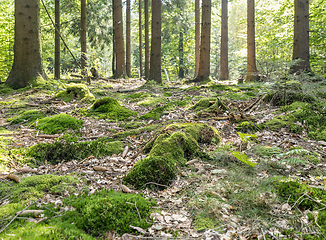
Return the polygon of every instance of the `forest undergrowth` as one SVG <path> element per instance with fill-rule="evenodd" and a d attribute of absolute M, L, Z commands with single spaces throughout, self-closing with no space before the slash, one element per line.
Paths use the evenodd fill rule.
<path fill-rule="evenodd" d="M 137 79 L 122 79 L 113 81 L 95 80 L 90 85 L 66 83 L 53 80 L 46 84 L 13 91 L 4 84 L 0 84 L 0 239 L 227 239 L 325 239 L 326 233 L 326 100 L 326 82 L 322 81 L 268 83 L 264 82 L 243 84 L 228 82 L 210 82 L 204 85 L 186 84 L 180 81 L 161 85 Z"/>

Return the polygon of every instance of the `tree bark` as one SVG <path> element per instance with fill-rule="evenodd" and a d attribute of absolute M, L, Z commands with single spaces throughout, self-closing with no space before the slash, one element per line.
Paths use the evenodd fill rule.
<path fill-rule="evenodd" d="M 112 0 L 112 30 L 113 28 L 112 37 L 112 74 L 114 77 L 116 70 L 116 52 L 115 35 L 115 26 L 114 21 L 115 17 L 115 13 L 114 0 Z"/>
<path fill-rule="evenodd" d="M 126 72 L 125 59 L 124 40 L 123 33 L 123 29 L 122 8 L 122 0 L 114 0 L 114 18 L 115 16 L 114 23 L 115 40 L 116 46 L 116 71 L 114 77 L 117 78 L 125 77 Z"/>
<path fill-rule="evenodd" d="M 55 23 L 56 27 L 55 34 L 55 71 L 55 79 L 60 79 L 60 38 L 59 34 L 60 30 L 60 0 L 55 0 Z"/>
<path fill-rule="evenodd" d="M 42 63 L 42 49 L 41 44 L 40 21 L 40 0 L 26 0 L 24 1 L 15 1 L 15 31 L 14 54 L 14 62 L 10 73 L 6 81 L 7 84 L 15 89 L 26 87 L 32 80 L 38 77 L 46 78 Z"/>
<path fill-rule="evenodd" d="M 131 49 L 130 32 L 130 27 L 131 23 L 130 16 L 130 0 L 127 0 L 126 13 L 126 73 L 128 77 L 131 77 Z"/>
<path fill-rule="evenodd" d="M 200 56 L 200 60 L 199 71 L 197 77 L 193 80 L 196 82 L 201 82 L 207 80 L 207 79 L 210 75 L 210 43 L 211 21 L 211 0 L 202 0 L 202 18 L 201 39 Z"/>
<path fill-rule="evenodd" d="M 228 80 L 229 78 L 228 58 L 228 0 L 222 0 L 222 11 L 221 16 L 222 14 L 221 29 L 221 41 L 220 60 L 220 80 Z"/>
<path fill-rule="evenodd" d="M 257 70 L 256 63 L 255 42 L 255 1 L 253 0 L 247 0 L 247 70 L 246 81 L 254 81 L 258 80 Z"/>
<path fill-rule="evenodd" d="M 294 15 L 294 30 L 293 51 L 293 55 L 292 60 L 302 59 L 296 65 L 292 66 L 291 71 L 293 73 L 299 71 L 299 70 L 309 72 L 311 71 L 310 67 L 309 44 L 309 0 L 295 0 L 294 3 L 295 12 Z"/>
<path fill-rule="evenodd" d="M 148 7 L 148 0 L 144 0 L 145 22 L 145 78 L 148 79 L 149 77 L 149 68 L 150 70 L 149 61 L 149 24 Z"/>
<path fill-rule="evenodd" d="M 140 77 L 144 76 L 143 75 L 143 71 L 142 54 L 142 6 L 141 1 L 143 0 L 139 0 L 139 65 Z"/>
<path fill-rule="evenodd" d="M 184 54 L 183 41 L 183 30 L 181 27 L 179 35 L 179 73 L 178 75 L 180 79 L 183 79 L 185 74 L 183 73 L 185 72 L 184 69 L 184 59 L 183 52 Z"/>
<path fill-rule="evenodd" d="M 82 75 L 86 75 L 87 73 L 87 65 L 86 46 L 86 0 L 81 0 L 81 59 Z"/>
<path fill-rule="evenodd" d="M 195 0 L 195 77 L 198 75 L 200 58 L 200 7 L 199 0 Z"/>
<path fill-rule="evenodd" d="M 152 24 L 151 43 L 151 47 L 150 68 L 150 75 L 149 79 L 154 80 L 158 83 L 162 83 L 161 72 L 161 0 L 152 0 Z"/>

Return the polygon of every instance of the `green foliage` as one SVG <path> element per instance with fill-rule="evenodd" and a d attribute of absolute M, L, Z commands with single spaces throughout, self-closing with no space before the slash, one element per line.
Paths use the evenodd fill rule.
<path fill-rule="evenodd" d="M 92 93 L 91 94 L 88 87 L 84 84 L 76 84 L 72 83 L 68 85 L 65 91 L 61 91 L 58 93 L 57 93 L 55 97 L 58 98 L 62 98 L 64 101 L 69 102 L 73 100 L 74 99 L 80 99 L 83 101 L 92 101 L 96 99 Z"/>
<path fill-rule="evenodd" d="M 22 111 L 18 114 L 12 118 L 7 119 L 9 122 L 10 120 L 12 124 L 17 124 L 29 122 L 33 122 L 38 119 L 44 118 L 45 116 L 45 115 L 42 111 L 38 110 L 28 110 L 26 111 Z"/>
<path fill-rule="evenodd" d="M 137 113 L 133 111 L 132 111 L 125 107 L 120 105 L 116 99 L 109 97 L 105 97 L 98 100 L 94 103 L 92 107 L 92 111 L 90 111 L 90 113 L 94 112 L 99 113 L 104 113 L 100 115 L 100 117 L 105 118 L 109 118 L 114 120 L 118 120 L 120 121 L 125 120 L 133 116 L 137 115 Z"/>
<path fill-rule="evenodd" d="M 236 158 L 242 162 L 252 167 L 254 167 L 258 164 L 256 163 L 251 162 L 246 154 L 238 151 L 232 151 L 231 154 Z"/>
<path fill-rule="evenodd" d="M 281 153 L 281 149 L 278 147 L 261 146 L 257 146 L 259 147 L 255 147 L 253 150 L 255 154 L 261 157 L 268 158 L 272 157 L 273 156 L 277 155 Z"/>
<path fill-rule="evenodd" d="M 244 121 L 240 123 L 235 127 L 235 129 L 244 133 L 251 132 L 259 131 L 260 130 L 259 126 L 258 126 L 254 123 L 251 121 Z"/>
<path fill-rule="evenodd" d="M 192 106 L 188 109 L 191 110 L 195 110 L 193 111 L 197 112 L 197 115 L 200 116 L 204 113 L 214 113 L 218 114 L 221 111 L 229 110 L 228 109 L 225 105 L 221 99 L 217 98 L 203 98 L 198 101 Z"/>
<path fill-rule="evenodd" d="M 30 147 L 26 149 L 25 154 L 38 160 L 43 162 L 46 160 L 50 163 L 55 164 L 64 160 L 68 161 L 74 159 L 81 160 L 92 155 L 99 157 L 107 156 L 120 153 L 123 151 L 123 147 L 122 142 L 118 141 L 110 142 L 105 138 L 102 138 L 92 141 L 79 142 L 77 143 L 65 140 L 64 139 L 53 143 L 40 143 Z"/>
<path fill-rule="evenodd" d="M 0 94 L 9 94 L 13 92 L 15 90 L 7 85 L 8 84 L 3 83 L 1 84 L 0 85 Z"/>
<path fill-rule="evenodd" d="M 44 133 L 49 134 L 54 134 L 62 132 L 68 129 L 71 129 L 76 130 L 81 128 L 83 123 L 83 121 L 75 118 L 71 116 L 64 113 L 61 114 L 52 116 L 53 117 L 47 117 L 40 119 L 37 126 L 36 127 L 44 132 Z"/>
<path fill-rule="evenodd" d="M 248 143 L 252 141 L 252 140 L 257 138 L 257 135 L 255 134 L 249 134 L 238 132 L 236 133 L 238 134 L 240 138 L 243 143 Z"/>
<path fill-rule="evenodd" d="M 123 180 L 133 185 L 137 188 L 143 188 L 147 182 L 152 182 L 167 185 L 175 178 L 177 166 L 181 166 L 189 159 L 195 156 L 200 156 L 201 152 L 198 143 L 219 143 L 220 137 L 217 130 L 205 124 L 171 124 L 155 139 L 148 143 L 145 147 L 144 151 L 148 153 L 148 157 L 137 162 L 129 173 L 125 177 Z M 150 187 L 158 187 L 153 185 Z"/>
<path fill-rule="evenodd" d="M 154 200 L 147 200 L 137 194 L 127 194 L 119 192 L 103 190 L 88 196 L 85 194 L 67 201 L 76 209 L 73 211 L 69 212 L 66 218 L 67 220 L 75 223 L 77 227 L 94 236 L 100 236 L 106 232 L 108 232 L 112 229 L 122 235 L 124 233 L 133 233 L 137 231 L 132 229 L 131 230 L 130 225 L 147 229 L 151 224 L 150 214 L 152 207 L 157 205 Z"/>

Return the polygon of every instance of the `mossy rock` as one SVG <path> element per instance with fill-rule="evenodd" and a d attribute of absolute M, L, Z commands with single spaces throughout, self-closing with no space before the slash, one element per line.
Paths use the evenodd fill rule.
<path fill-rule="evenodd" d="M 9 119 L 6 120 L 11 121 L 11 124 L 17 124 L 29 122 L 33 122 L 38 119 L 44 118 L 46 114 L 39 110 L 29 110 L 25 111 L 21 111 L 19 115 Z"/>
<path fill-rule="evenodd" d="M 81 128 L 83 123 L 83 121 L 75 118 L 67 114 L 63 113 L 61 114 L 55 115 L 51 117 L 47 117 L 40 119 L 37 126 L 36 127 L 44 132 L 44 133 L 49 134 L 53 134 L 60 133 L 64 131 L 69 129 L 76 130 Z"/>
<path fill-rule="evenodd" d="M 72 141 L 62 140 L 57 141 L 53 143 L 40 143 L 30 147 L 26 149 L 25 154 L 38 160 L 42 162 L 46 160 L 50 163 L 55 164 L 64 160 L 69 161 L 74 159 L 81 160 L 92 155 L 98 157 L 109 156 L 113 154 L 120 154 L 123 150 L 123 144 L 119 141 L 109 142 L 108 139 L 102 138 L 92 141 L 88 141 L 76 143 Z"/>
<path fill-rule="evenodd" d="M 78 84 L 72 83 L 68 85 L 65 91 L 61 91 L 58 93 L 57 93 L 55 97 L 63 99 L 65 102 L 69 102 L 73 100 L 74 99 L 80 99 L 83 101 L 88 101 L 90 102 L 95 100 L 95 99 L 94 95 L 90 92 L 89 88 L 84 84 Z"/>
<path fill-rule="evenodd" d="M 188 109 L 190 110 L 194 110 L 198 114 L 196 115 L 201 116 L 205 113 L 213 113 L 217 114 L 221 112 L 221 111 L 225 111 L 228 110 L 228 107 L 224 104 L 222 100 L 218 98 L 203 98 L 198 101 L 192 106 Z"/>
<path fill-rule="evenodd" d="M 295 102 L 301 102 L 312 103 L 316 100 L 315 99 L 314 97 L 307 94 L 305 94 L 301 92 L 288 92 L 288 91 L 284 93 L 283 91 L 273 91 L 266 95 L 266 96 L 264 99 L 264 101 L 269 103 L 275 106 L 282 106 L 289 105 Z"/>
<path fill-rule="evenodd" d="M 166 127 L 166 128 L 157 138 L 150 142 L 145 147 L 144 152 L 149 154 L 147 157 L 137 162 L 129 173 L 125 176 L 124 180 L 139 189 L 145 187 L 147 182 L 152 182 L 165 185 L 169 185 L 170 183 L 175 177 L 177 173 L 177 167 L 185 164 L 187 160 L 197 156 L 201 156 L 202 153 L 200 149 L 199 144 L 203 143 L 207 144 L 220 142 L 220 136 L 216 129 L 205 124 L 191 124 L 172 124 Z M 157 187 L 152 185 L 148 187 Z"/>
<path fill-rule="evenodd" d="M 110 118 L 110 119 L 122 121 L 127 119 L 133 116 L 137 115 L 137 113 L 129 109 L 124 106 L 121 106 L 117 100 L 111 97 L 105 97 L 98 100 L 94 103 L 91 110 L 97 113 L 102 113 L 101 117 L 106 118 Z"/>
<path fill-rule="evenodd" d="M 103 190 L 90 195 L 84 194 L 78 197 L 71 198 L 66 201 L 69 205 L 71 205 L 76 209 L 67 214 L 64 219 L 70 222 L 74 222 L 78 228 L 83 229 L 85 232 L 97 237 L 102 235 L 106 232 L 110 232 L 112 229 L 116 232 L 121 235 L 125 233 L 136 233 L 136 230 L 132 229 L 130 225 L 146 229 L 151 226 L 152 222 L 150 215 L 152 211 L 152 207 L 156 206 L 156 201 L 149 199 L 148 201 L 138 194 L 129 194 L 118 192 L 111 190 Z"/>

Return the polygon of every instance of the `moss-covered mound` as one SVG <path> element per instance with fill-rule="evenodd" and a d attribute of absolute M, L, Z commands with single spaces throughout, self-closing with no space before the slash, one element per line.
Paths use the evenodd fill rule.
<path fill-rule="evenodd" d="M 155 108 L 140 117 L 142 119 L 152 119 L 159 120 L 162 115 L 167 114 L 168 114 L 168 111 L 172 110 L 177 107 L 183 107 L 187 105 L 187 101 L 183 100 L 179 101 L 169 102 L 165 104 Z"/>
<path fill-rule="evenodd" d="M 324 106 L 320 103 L 316 104 L 312 104 L 303 102 L 295 102 L 290 105 L 281 108 L 281 110 L 288 113 L 284 115 L 276 117 L 262 125 L 267 127 L 271 130 L 277 130 L 281 128 L 288 128 L 290 132 L 297 133 L 301 133 L 303 129 L 306 129 L 309 137 L 318 140 L 322 140 L 326 141 L 326 106 Z"/>
<path fill-rule="evenodd" d="M 128 119 L 129 117 L 137 115 L 137 113 L 123 106 L 121 106 L 117 100 L 111 97 L 105 97 L 98 100 L 94 103 L 92 107 L 92 111 L 99 113 L 103 113 L 101 115 L 102 118 L 110 118 L 110 119 L 122 121 Z"/>
<path fill-rule="evenodd" d="M 11 185 L 1 184 L 0 199 L 10 194 L 8 198 L 11 203 L 0 207 L 0 218 L 2 219 L 5 215 L 9 216 L 15 214 L 19 210 L 23 209 L 22 203 L 33 201 L 43 197 L 45 193 L 60 194 L 66 190 L 70 193 L 77 192 L 73 185 L 75 183 L 79 180 L 71 176 L 40 175 L 38 176 L 33 176 L 22 178 L 20 183 L 11 182 Z"/>
<path fill-rule="evenodd" d="M 145 186 L 146 183 L 151 182 L 166 185 L 170 184 L 170 181 L 174 179 L 177 173 L 177 167 L 182 165 L 189 159 L 195 156 L 200 156 L 203 154 L 200 149 L 199 144 L 202 143 L 219 143 L 220 137 L 217 130 L 205 124 L 171 124 L 154 140 L 148 143 L 145 148 L 145 153 L 149 153 L 147 157 L 137 162 L 129 173 L 125 176 L 124 180 L 137 188 L 141 188 Z"/>
<path fill-rule="evenodd" d="M 151 208 L 157 204 L 152 200 L 147 200 L 137 194 L 128 194 L 105 190 L 103 190 L 88 196 L 85 194 L 68 201 L 75 209 L 66 216 L 67 221 L 70 221 L 75 223 L 77 227 L 94 236 L 100 236 L 112 230 L 120 234 L 137 232 L 133 229 L 129 225 L 146 229 L 152 224 L 152 220 L 150 218 Z"/>
<path fill-rule="evenodd" d="M 83 101 L 91 101 L 95 100 L 95 99 L 94 95 L 90 92 L 89 88 L 84 84 L 76 84 L 72 83 L 68 85 L 65 91 L 60 91 L 60 92 L 56 94 L 56 98 L 60 98 L 67 102 L 69 102 L 73 100 L 74 99 L 80 99 Z"/>
<path fill-rule="evenodd" d="M 266 95 L 266 96 L 264 99 L 264 101 L 269 103 L 275 106 L 282 106 L 289 105 L 297 101 L 302 102 L 312 103 L 316 100 L 315 99 L 314 97 L 307 94 L 305 94 L 301 92 L 291 92 L 277 91 L 273 91 Z"/>
<path fill-rule="evenodd" d="M 10 119 L 8 119 L 9 122 L 10 120 L 12 124 L 17 124 L 29 122 L 32 122 L 38 119 L 44 118 L 45 116 L 45 115 L 42 111 L 38 110 L 29 110 L 25 111 L 21 111 L 18 116 L 16 116 Z"/>
<path fill-rule="evenodd" d="M 196 115 L 201 116 L 205 113 L 218 114 L 223 111 L 228 110 L 227 106 L 225 106 L 225 105 L 221 99 L 217 98 L 203 98 L 198 101 L 192 106 L 188 109 L 190 110 L 194 110 L 198 114 Z"/>
<path fill-rule="evenodd" d="M 95 157 L 109 156 L 113 154 L 120 154 L 123 150 L 123 146 L 122 142 L 118 141 L 110 142 L 105 138 L 101 138 L 93 141 L 88 141 L 75 143 L 70 141 L 62 140 L 52 143 L 43 143 L 37 144 L 26 149 L 26 155 L 34 158 L 38 160 L 43 162 L 46 160 L 50 163 L 55 164 L 64 160 L 68 161 L 74 159 L 81 160 L 92 155 L 97 156 Z"/>
<path fill-rule="evenodd" d="M 55 115 L 51 117 L 48 117 L 40 119 L 38 123 L 37 128 L 43 131 L 44 133 L 49 134 L 54 134 L 62 132 L 68 129 L 70 129 L 74 130 L 79 129 L 82 127 L 83 121 L 75 118 L 71 116 L 64 113 L 56 115 Z"/>

